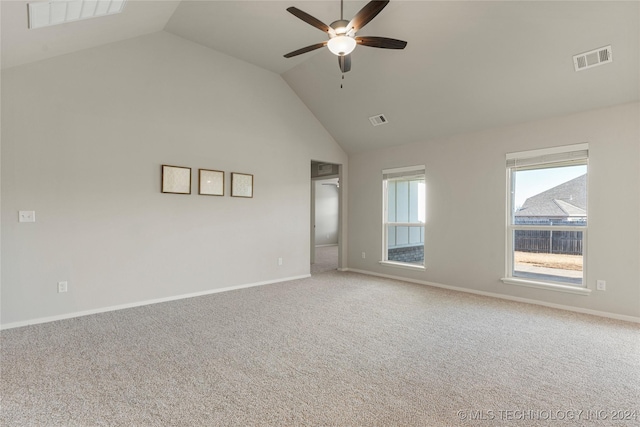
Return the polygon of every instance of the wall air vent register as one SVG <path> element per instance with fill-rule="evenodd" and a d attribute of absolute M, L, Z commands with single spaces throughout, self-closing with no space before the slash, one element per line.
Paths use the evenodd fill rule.
<path fill-rule="evenodd" d="M 575 71 L 581 71 L 590 68 L 612 62 L 612 50 L 611 45 L 604 47 L 580 54 L 574 56 L 573 58 Z"/>

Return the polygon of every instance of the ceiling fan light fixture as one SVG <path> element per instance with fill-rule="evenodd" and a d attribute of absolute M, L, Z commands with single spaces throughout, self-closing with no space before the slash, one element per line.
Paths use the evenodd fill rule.
<path fill-rule="evenodd" d="M 292 6 L 286 9 L 290 13 L 308 24 L 320 30 L 329 36 L 329 40 L 301 48 L 283 55 L 286 58 L 290 58 L 328 46 L 329 50 L 338 57 L 338 64 L 343 74 L 351 70 L 351 53 L 358 44 L 374 48 L 393 49 L 405 49 L 407 41 L 398 40 L 385 37 L 363 36 L 356 37 L 356 33 L 380 13 L 388 4 L 390 0 L 371 0 L 349 21 L 343 20 L 343 6 L 344 0 L 341 0 L 341 19 L 333 22 L 330 26 L 305 12 Z"/>
<path fill-rule="evenodd" d="M 355 48 L 357 44 L 356 40 L 354 38 L 344 35 L 337 35 L 329 40 L 327 44 L 330 51 L 334 54 L 338 56 L 345 56 L 350 54 Z"/>

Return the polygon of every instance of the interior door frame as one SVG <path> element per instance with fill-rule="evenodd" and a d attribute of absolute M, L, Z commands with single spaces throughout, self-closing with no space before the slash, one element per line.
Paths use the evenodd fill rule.
<path fill-rule="evenodd" d="M 337 174 L 319 176 L 315 176 L 315 178 L 311 172 L 310 183 L 310 264 L 315 263 L 315 240 L 315 213 L 316 199 L 315 182 L 321 180 L 333 178 L 338 178 L 340 184 L 337 189 L 338 189 L 338 271 L 343 269 L 342 257 L 343 251 L 343 193 L 344 184 L 343 175 L 343 168 L 342 164 L 312 160 L 310 164 L 319 163 L 336 165 L 338 170 Z"/>

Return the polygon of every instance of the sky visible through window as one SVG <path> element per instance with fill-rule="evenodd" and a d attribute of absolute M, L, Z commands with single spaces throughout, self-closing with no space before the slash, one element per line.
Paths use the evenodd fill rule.
<path fill-rule="evenodd" d="M 516 171 L 515 182 L 515 197 L 514 204 L 516 210 L 522 206 L 528 197 L 533 196 L 571 180 L 587 173 L 587 165 L 578 165 L 576 166 L 570 166 L 520 171 Z"/>

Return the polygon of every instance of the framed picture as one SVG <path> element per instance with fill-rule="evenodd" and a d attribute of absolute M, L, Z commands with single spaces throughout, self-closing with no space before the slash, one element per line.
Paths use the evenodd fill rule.
<path fill-rule="evenodd" d="M 215 170 L 199 169 L 199 194 L 203 195 L 224 196 L 224 172 Z"/>
<path fill-rule="evenodd" d="M 187 194 L 191 194 L 191 169 L 192 168 L 166 165 L 162 165 L 162 193 Z"/>
<path fill-rule="evenodd" d="M 231 197 L 238 197 L 253 198 L 253 175 L 251 174 L 238 173 L 232 172 L 231 175 Z"/>

